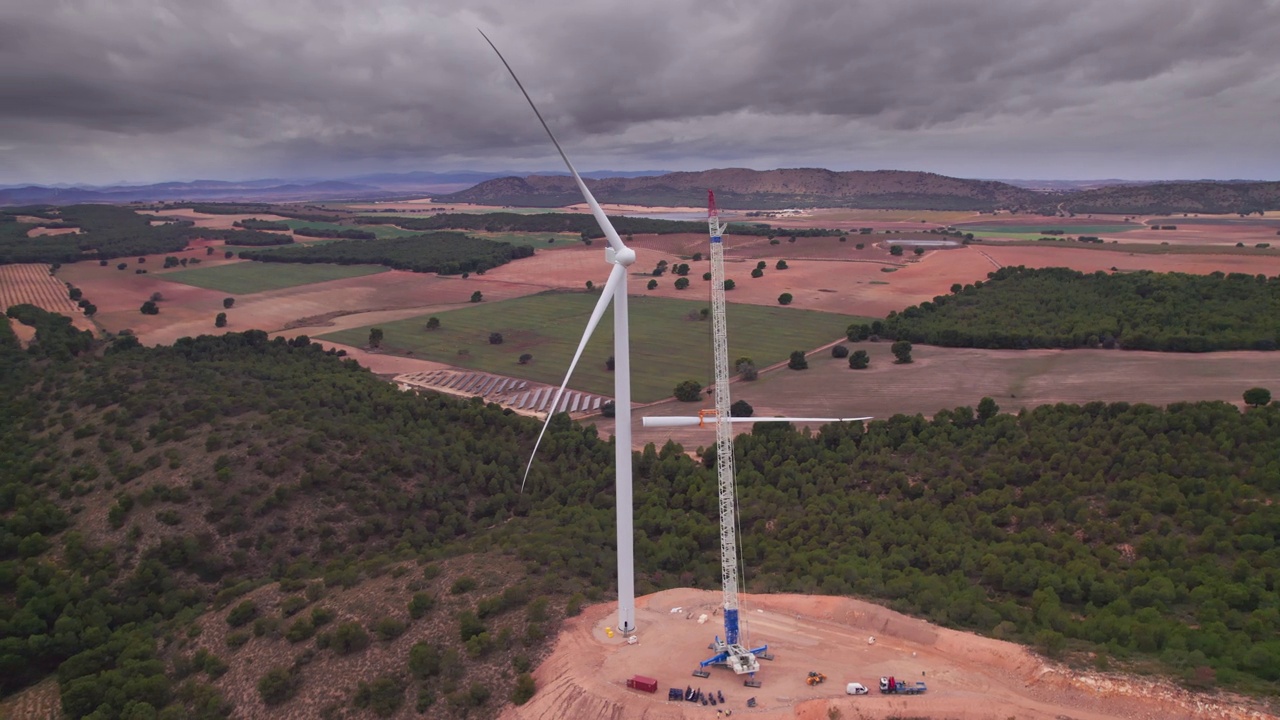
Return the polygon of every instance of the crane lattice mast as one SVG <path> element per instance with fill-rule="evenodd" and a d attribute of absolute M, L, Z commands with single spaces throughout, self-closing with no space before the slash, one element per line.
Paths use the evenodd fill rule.
<path fill-rule="evenodd" d="M 720 524 L 721 563 L 725 637 L 722 642 L 718 637 L 712 647 L 718 654 L 704 664 L 725 664 L 739 674 L 756 672 L 759 666 L 755 653 L 767 649 L 747 650 L 739 641 L 738 566 L 734 453 L 730 410 L 729 369 L 725 292 L 723 231 L 712 191 L 708 191 L 708 217 L 712 282 L 712 324 L 714 367 L 714 394 L 716 430 L 716 454 Z"/>

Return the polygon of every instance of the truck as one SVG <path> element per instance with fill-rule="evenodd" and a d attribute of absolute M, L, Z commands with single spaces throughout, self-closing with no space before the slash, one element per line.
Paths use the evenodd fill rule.
<path fill-rule="evenodd" d="M 626 687 L 636 689 L 651 693 L 657 692 L 658 684 L 656 679 L 640 675 L 636 675 L 626 680 Z"/>
<path fill-rule="evenodd" d="M 881 677 L 880 682 L 879 689 L 882 694 L 924 694 L 927 690 L 925 681 L 918 681 L 913 685 L 905 681 L 899 680 L 892 676 Z"/>

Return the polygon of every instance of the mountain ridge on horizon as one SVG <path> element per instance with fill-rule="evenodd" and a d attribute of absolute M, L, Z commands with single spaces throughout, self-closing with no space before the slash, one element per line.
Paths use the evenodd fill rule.
<path fill-rule="evenodd" d="M 819 168 L 790 168 L 767 170 L 720 168 L 698 171 L 594 171 L 581 174 L 602 202 L 656 206 L 702 204 L 706 187 L 715 188 L 722 207 L 742 209 L 827 206 L 859 208 L 1056 212 L 1119 213 L 1168 213 L 1177 212 L 1244 213 L 1280 208 L 1280 182 L 1240 180 L 1003 180 L 958 178 L 930 172 L 898 170 L 835 171 Z M 448 172 L 421 171 L 374 173 L 336 178 L 172 181 L 142 185 L 68 186 L 0 186 L 0 205 L 61 205 L 85 202 L 226 201 L 290 202 L 311 201 L 374 201 L 429 196 L 444 202 L 555 207 L 581 202 L 575 185 L 563 170 L 526 174 L 461 170 Z"/>

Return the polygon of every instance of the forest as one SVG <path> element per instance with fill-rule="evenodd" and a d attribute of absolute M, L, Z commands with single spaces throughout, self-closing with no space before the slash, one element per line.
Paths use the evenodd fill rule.
<path fill-rule="evenodd" d="M 851 341 L 873 335 L 938 346 L 1017 349 L 1096 347 L 1176 352 L 1204 352 L 1226 350 L 1276 350 L 1280 341 L 1280 277 L 1216 272 L 1206 275 L 1142 271 L 1119 273 L 1096 272 L 1088 274 L 1064 268 L 1004 267 L 988 275 L 988 280 L 951 288 L 952 293 L 889 315 L 883 322 L 849 330 Z"/>
<path fill-rule="evenodd" d="M 297 235 L 308 237 L 371 240 L 377 237 L 375 233 L 356 229 L 343 229 L 302 227 L 298 227 L 292 231 Z"/>
<path fill-rule="evenodd" d="M 79 234 L 50 235 L 28 238 L 26 232 L 41 225 L 12 222 L 0 222 L 0 264 L 17 263 L 71 263 L 83 260 L 106 260 L 116 258 L 183 251 L 191 239 L 222 239 L 233 245 L 252 246 L 289 244 L 293 242 L 290 236 L 245 229 L 219 229 L 195 228 L 190 221 L 176 221 L 153 226 L 154 216 L 140 215 L 128 207 L 100 204 L 83 204 L 55 208 L 44 207 L 10 208 L 0 211 L 0 215 L 15 219 L 17 215 L 31 216 L 49 220 L 44 226 L 78 227 Z"/>
<path fill-rule="evenodd" d="M 560 232 L 577 233 L 586 238 L 601 238 L 605 236 L 591 215 L 580 213 L 538 213 L 526 214 L 498 213 L 442 213 L 420 218 L 362 216 L 354 220 L 360 224 L 389 224 L 410 230 L 470 230 L 490 232 Z M 609 219 L 619 234 L 669 234 L 706 232 L 706 223 L 699 221 L 678 221 L 635 217 L 617 216 Z M 817 228 L 775 230 L 765 223 L 729 223 L 725 234 L 764 236 L 783 235 L 802 237 L 838 236 L 842 231 Z"/>
<path fill-rule="evenodd" d="M 242 251 L 239 257 L 265 262 L 359 264 L 380 264 L 402 270 L 449 275 L 467 272 L 483 272 L 516 259 L 534 255 L 534 248 L 477 238 L 454 232 L 437 232 L 424 235 L 364 240 L 342 240 L 330 243 L 258 251 L 254 250 Z"/>
<path fill-rule="evenodd" d="M 0 694 L 57 672 L 66 707 L 123 717 L 122 694 L 176 719 L 216 689 L 176 672 L 175 657 L 155 639 L 185 635 L 199 615 L 262 583 L 358 582 L 395 557 L 430 563 L 465 553 L 507 554 L 524 568 L 513 581 L 598 597 L 613 586 L 612 444 L 562 415 L 554 418 L 523 494 L 519 477 L 539 424 L 494 405 L 404 392 L 304 338 L 270 340 L 260 331 L 182 339 L 170 347 L 143 348 L 129 335 L 96 345 L 58 317 L 24 306 L 10 315 L 37 328 L 31 351 L 21 350 L 6 318 L 0 319 L 0 425 L 9 449 L 0 459 Z M 1123 403 L 1047 406 L 1013 415 L 986 398 L 973 407 L 798 433 L 787 424 L 762 424 L 736 441 L 743 561 L 753 590 L 857 595 L 946 625 L 1030 643 L 1051 656 L 1094 651 L 1103 663 L 1150 663 L 1198 687 L 1219 685 L 1265 695 L 1280 690 L 1280 404 L 1242 410 L 1221 402 L 1181 403 L 1164 408 Z M 719 572 L 713 449 L 699 449 L 699 462 L 673 443 L 636 453 L 637 591 L 679 586 L 717 587 Z M 512 658 L 463 649 L 470 617 L 462 615 L 462 669 Z M 328 633 L 323 640 L 299 638 L 316 653 L 360 651 Z M 463 709 L 468 697 L 457 682 L 430 688 Z M 504 602 L 474 600 L 476 617 L 502 617 Z M 86 533 L 97 508 L 107 508 L 108 535 Z M 299 667 L 296 682 L 322 682 Z"/>

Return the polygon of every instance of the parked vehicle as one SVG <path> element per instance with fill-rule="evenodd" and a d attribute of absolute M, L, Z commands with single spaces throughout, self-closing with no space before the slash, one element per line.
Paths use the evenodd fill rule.
<path fill-rule="evenodd" d="M 846 690 L 847 695 L 864 695 L 869 693 L 869 689 L 860 683 L 855 682 L 847 683 Z"/>
<path fill-rule="evenodd" d="M 886 694 L 921 694 L 925 693 L 927 689 L 924 681 L 918 681 L 913 685 L 906 682 L 898 680 L 892 676 L 880 678 L 880 692 Z"/>

